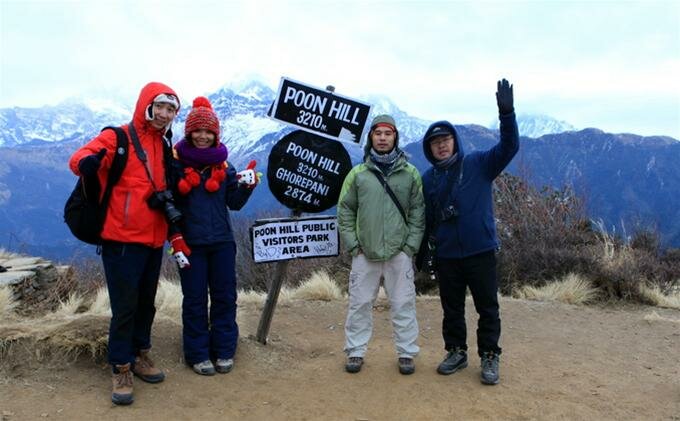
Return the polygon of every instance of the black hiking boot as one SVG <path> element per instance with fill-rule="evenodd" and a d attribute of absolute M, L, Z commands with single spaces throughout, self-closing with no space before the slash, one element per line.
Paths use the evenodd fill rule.
<path fill-rule="evenodd" d="M 487 385 L 495 385 L 499 383 L 499 355 L 493 352 L 484 352 L 481 358 L 481 383 Z"/>
<path fill-rule="evenodd" d="M 361 357 L 349 357 L 347 360 L 345 367 L 345 370 L 350 373 L 357 373 L 360 371 L 363 364 L 363 358 Z"/>
<path fill-rule="evenodd" d="M 408 375 L 413 374 L 415 370 L 415 366 L 413 358 L 401 357 L 399 359 L 398 357 L 398 362 L 399 372 L 404 375 Z"/>
<path fill-rule="evenodd" d="M 439 365 L 437 368 L 437 373 L 444 375 L 449 375 L 454 373 L 460 369 L 462 369 L 468 366 L 468 360 L 466 351 L 460 348 L 455 348 L 449 351 L 445 358 Z"/>

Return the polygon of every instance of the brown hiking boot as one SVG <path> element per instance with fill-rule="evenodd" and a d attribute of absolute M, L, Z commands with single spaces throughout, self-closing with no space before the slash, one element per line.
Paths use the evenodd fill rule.
<path fill-rule="evenodd" d="M 133 378 L 130 369 L 131 364 L 129 363 L 122 365 L 115 365 L 112 377 L 113 386 L 111 399 L 114 404 L 119 405 L 128 405 L 133 403 Z"/>
<path fill-rule="evenodd" d="M 150 383 L 158 383 L 163 381 L 165 377 L 164 373 L 159 369 L 155 367 L 153 361 L 149 357 L 149 350 L 140 350 L 140 354 L 136 357 L 134 367 L 132 368 L 132 372 L 143 381 Z"/>

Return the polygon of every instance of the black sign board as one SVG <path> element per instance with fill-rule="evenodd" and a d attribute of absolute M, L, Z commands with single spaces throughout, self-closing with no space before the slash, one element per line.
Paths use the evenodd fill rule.
<path fill-rule="evenodd" d="M 370 111 L 370 105 L 365 104 L 349 98 L 341 96 L 329 91 L 310 86 L 282 77 L 277 95 L 270 116 L 275 119 L 331 139 L 359 142 Z"/>
<path fill-rule="evenodd" d="M 300 130 L 296 130 L 285 136 L 273 147 L 270 153 L 268 162 L 267 177 L 270 190 L 279 202 L 291 209 L 309 213 L 321 212 L 337 204 L 338 197 L 345 177 L 350 170 L 352 165 L 349 155 L 340 142 L 326 140 L 318 135 Z"/>

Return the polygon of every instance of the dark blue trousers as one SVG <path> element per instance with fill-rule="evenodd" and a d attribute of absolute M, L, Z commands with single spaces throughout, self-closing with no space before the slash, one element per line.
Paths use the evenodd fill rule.
<path fill-rule="evenodd" d="M 128 363 L 134 364 L 135 356 L 142 350 L 149 349 L 151 345 L 151 328 L 156 310 L 154 305 L 162 259 L 162 248 L 153 248 L 131 243 L 105 242 L 102 246 L 102 258 L 109 295 L 112 314 L 109 331 L 108 354 L 109 363 L 113 365 L 120 365 Z"/>
<path fill-rule="evenodd" d="M 235 264 L 236 246 L 233 241 L 206 246 L 190 246 L 193 252 L 189 258 L 191 264 L 190 268 L 180 270 L 180 274 L 183 294 L 182 314 L 183 328 L 183 343 L 185 362 L 190 365 L 206 360 L 220 358 L 224 359 L 233 358 L 236 350 L 238 338 L 238 326 L 236 322 L 237 297 Z"/>
<path fill-rule="evenodd" d="M 490 351 L 500 354 L 502 350 L 498 345 L 501 329 L 497 292 L 498 288 L 495 251 L 486 252 L 460 259 L 437 259 L 437 271 L 441 302 L 444 314 L 442 326 L 442 332 L 446 349 L 451 350 L 457 347 L 467 350 L 466 336 L 467 336 L 465 317 L 465 301 L 466 287 L 470 288 L 476 310 L 479 315 L 477 334 L 478 355 Z"/>

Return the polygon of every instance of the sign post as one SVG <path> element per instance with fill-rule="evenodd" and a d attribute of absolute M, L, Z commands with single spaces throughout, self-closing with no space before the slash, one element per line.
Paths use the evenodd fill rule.
<path fill-rule="evenodd" d="M 291 219 L 257 221 L 251 229 L 251 240 L 255 263 L 278 260 L 274 278 L 268 292 L 256 336 L 258 342 L 265 344 L 276 304 L 290 258 L 339 255 L 339 245 L 336 218 L 327 216 L 320 217 L 300 218 L 302 212 L 314 213 L 321 212 L 334 206 L 337 202 L 344 179 L 351 168 L 351 159 L 341 143 L 330 139 L 359 141 L 371 106 L 333 94 L 334 88 L 330 85 L 326 91 L 311 87 L 283 78 L 270 117 L 301 128 L 283 137 L 272 149 L 269 156 L 267 175 L 270 190 L 279 202 L 292 210 Z"/>
<path fill-rule="evenodd" d="M 267 341 L 267 337 L 280 291 L 282 285 L 286 275 L 289 260 L 285 260 L 277 263 L 275 275 L 267 295 L 262 315 L 259 322 L 256 337 L 257 341 L 265 345 Z M 294 210 L 292 214 L 293 218 L 301 216 L 301 211 Z"/>

